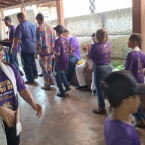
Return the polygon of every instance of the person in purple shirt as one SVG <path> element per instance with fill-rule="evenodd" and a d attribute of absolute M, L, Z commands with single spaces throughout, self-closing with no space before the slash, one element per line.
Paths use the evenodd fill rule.
<path fill-rule="evenodd" d="M 131 122 L 130 117 L 131 114 L 136 113 L 140 104 L 140 99 L 139 95 L 141 95 L 145 94 L 145 85 L 139 84 L 137 82 L 131 72 L 127 70 L 124 70 L 120 71 L 115 71 L 107 76 L 105 78 L 102 82 L 102 87 L 106 97 L 108 98 L 110 104 L 113 108 L 113 109 L 112 113 L 108 116 L 105 122 L 104 132 L 105 136 L 106 145 L 141 145 L 141 142 L 139 136 Z"/>
<path fill-rule="evenodd" d="M 125 64 L 125 68 L 126 70 L 130 70 L 136 79 L 138 83 L 144 84 L 144 76 L 145 60 L 145 54 L 140 50 L 139 46 L 140 46 L 142 42 L 142 38 L 140 34 L 136 33 L 132 34 L 129 38 L 128 47 L 133 49 L 132 50 L 128 55 L 127 55 Z M 135 119 L 134 124 L 135 127 L 145 127 L 145 116 L 142 109 L 141 104 L 140 106 L 137 113 L 135 114 L 134 115 Z"/>
<path fill-rule="evenodd" d="M 94 80 L 96 89 L 96 93 L 98 98 L 98 109 L 94 109 L 93 112 L 97 114 L 105 114 L 106 112 L 105 106 L 104 95 L 103 91 L 101 87 L 101 82 L 106 75 L 111 72 L 112 72 L 112 66 L 110 64 L 112 49 L 111 51 L 111 46 L 109 42 L 107 42 L 108 36 L 107 32 L 103 29 L 98 29 L 96 33 L 96 38 L 98 42 L 93 45 L 87 55 L 87 59 L 91 59 L 94 63 Z"/>
<path fill-rule="evenodd" d="M 55 41 L 55 52 L 56 56 L 55 73 L 55 78 L 57 86 L 59 89 L 59 90 L 56 94 L 57 96 L 62 97 L 66 97 L 65 91 L 66 93 L 68 91 L 72 88 L 70 88 L 66 78 L 65 71 L 69 70 L 68 69 L 68 66 L 70 53 L 70 49 L 69 40 L 65 37 L 63 37 L 64 27 L 60 25 L 58 25 L 54 28 L 56 31 L 56 33 L 59 38 Z M 62 83 L 64 84 L 65 88 L 65 90 L 63 88 Z"/>
<path fill-rule="evenodd" d="M 27 81 L 24 83 L 28 84 L 32 84 L 36 82 L 33 80 L 38 78 L 38 74 L 35 60 L 34 55 L 35 55 L 36 45 L 36 27 L 33 23 L 28 21 L 23 13 L 18 13 L 17 16 L 18 20 L 20 23 L 17 27 L 15 33 L 13 43 L 12 49 L 11 53 L 14 53 L 15 49 L 19 42 L 20 42 L 21 50 L 21 55 L 23 67 L 26 77 Z"/>
<path fill-rule="evenodd" d="M 18 130 L 21 131 L 20 126 L 21 126 L 19 120 L 18 98 L 18 93 L 37 113 L 37 116 L 40 118 L 42 116 L 43 112 L 42 106 L 36 103 L 32 95 L 26 87 L 24 82 L 19 72 L 14 65 L 7 63 L 3 61 L 4 52 L 1 49 L 0 51 L 0 125 L 4 124 L 4 129 L 6 136 L 7 144 L 10 145 L 19 145 L 20 143 L 20 135 L 18 131 Z M 17 124 L 19 121 L 19 126 L 17 126 Z"/>
<path fill-rule="evenodd" d="M 76 63 L 80 60 L 80 46 L 78 41 L 76 37 L 74 37 L 70 36 L 69 31 L 66 29 L 64 29 L 64 34 L 63 32 L 64 37 L 68 38 L 69 40 L 70 45 L 72 50 L 72 52 L 69 59 L 69 63 L 67 75 L 67 80 L 69 83 L 70 85 L 71 83 L 71 79 L 72 81 L 73 74 L 75 70 Z"/>
<path fill-rule="evenodd" d="M 5 24 L 8 28 L 8 39 L 5 39 L 5 41 L 10 41 L 11 43 L 12 44 L 16 28 L 11 22 L 12 22 L 11 17 L 7 16 L 2 20 L 6 23 Z M 19 43 L 16 47 L 15 51 L 12 55 L 10 52 L 11 52 L 11 48 L 12 46 L 9 48 L 8 53 L 8 62 L 12 63 L 14 66 L 15 64 L 15 66 L 19 71 L 22 76 L 23 76 L 23 74 L 21 70 L 20 72 L 19 65 L 17 55 L 18 50 L 19 52 Z"/>

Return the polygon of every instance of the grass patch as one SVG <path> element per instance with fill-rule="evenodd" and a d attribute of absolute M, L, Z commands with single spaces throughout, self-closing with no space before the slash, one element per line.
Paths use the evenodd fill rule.
<path fill-rule="evenodd" d="M 125 69 L 124 68 L 124 63 L 115 62 L 111 62 L 112 68 L 113 66 L 113 71 L 117 71 Z"/>

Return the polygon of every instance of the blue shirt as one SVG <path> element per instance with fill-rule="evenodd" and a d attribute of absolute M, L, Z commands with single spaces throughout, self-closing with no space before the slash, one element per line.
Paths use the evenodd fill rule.
<path fill-rule="evenodd" d="M 14 37 L 17 38 L 18 38 L 22 41 L 20 41 L 21 49 L 23 52 L 30 53 L 35 53 L 36 45 L 36 27 L 34 23 L 33 25 L 33 23 L 26 20 L 22 22 L 17 26 Z"/>

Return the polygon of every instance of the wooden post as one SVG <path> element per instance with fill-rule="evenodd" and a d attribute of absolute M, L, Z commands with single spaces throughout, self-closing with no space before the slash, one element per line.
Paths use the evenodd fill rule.
<path fill-rule="evenodd" d="M 2 21 L 4 18 L 4 13 L 5 12 L 1 11 L 1 29 L 2 27 L 1 32 L 1 37 L 2 39 L 6 39 L 6 29 L 4 21 Z"/>
<path fill-rule="evenodd" d="M 132 0 L 133 8 L 132 12 L 134 13 L 132 15 L 133 19 L 133 33 L 140 33 L 142 36 L 143 41 L 141 46 L 141 50 L 145 53 L 145 4 L 144 0 Z"/>
<path fill-rule="evenodd" d="M 25 8 L 26 7 L 21 7 L 21 11 L 25 16 L 27 20 L 27 14 Z"/>
<path fill-rule="evenodd" d="M 57 0 L 56 2 L 57 14 L 58 24 L 60 24 L 64 26 L 65 28 L 64 15 L 64 11 L 63 4 L 63 0 Z"/>

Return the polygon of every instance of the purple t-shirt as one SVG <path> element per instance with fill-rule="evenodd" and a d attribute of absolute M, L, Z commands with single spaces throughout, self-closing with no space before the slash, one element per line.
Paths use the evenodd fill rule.
<path fill-rule="evenodd" d="M 111 58 L 111 52 L 112 54 L 111 46 L 109 42 L 103 43 L 97 42 L 99 43 L 96 43 L 93 45 L 88 53 L 88 58 L 89 56 L 92 61 L 93 61 L 95 65 L 105 65 L 110 64 Z"/>
<path fill-rule="evenodd" d="M 133 51 L 129 53 L 126 59 L 125 68 L 126 69 L 131 71 L 136 79 L 138 83 L 144 83 L 144 75 L 143 70 L 145 67 L 145 54 L 141 51 Z"/>
<path fill-rule="evenodd" d="M 14 37 L 15 32 L 16 28 L 14 25 L 11 25 L 9 28 L 9 39 L 13 39 Z M 15 52 L 19 51 L 19 44 L 18 44 L 15 49 Z"/>
<path fill-rule="evenodd" d="M 62 37 L 58 38 L 55 42 L 55 51 L 56 53 L 60 53 L 60 56 L 56 56 L 56 69 L 59 70 L 66 70 L 68 69 L 68 65 L 70 53 L 70 49 L 69 40 L 65 37 Z"/>
<path fill-rule="evenodd" d="M 0 70 L 0 106 L 8 107 L 9 108 L 13 110 L 16 110 L 17 108 L 17 99 L 14 94 L 13 86 L 10 80 L 4 73 L 1 68 Z M 10 66 L 13 70 L 15 75 L 17 87 L 18 92 L 19 92 L 25 89 L 25 87 L 26 89 L 25 84 L 20 74 L 17 69 L 16 69 L 14 65 L 10 64 Z"/>
<path fill-rule="evenodd" d="M 133 126 L 134 125 L 127 124 L 121 121 L 115 120 L 110 120 L 109 117 L 108 117 L 105 122 L 104 134 L 105 134 L 106 145 L 141 145 L 140 139 L 139 136 Z"/>
<path fill-rule="evenodd" d="M 79 43 L 76 37 L 70 37 L 69 40 L 70 45 L 73 47 L 73 51 L 75 56 L 77 56 L 79 62 L 80 58 L 80 51 L 79 47 L 80 49 Z"/>

